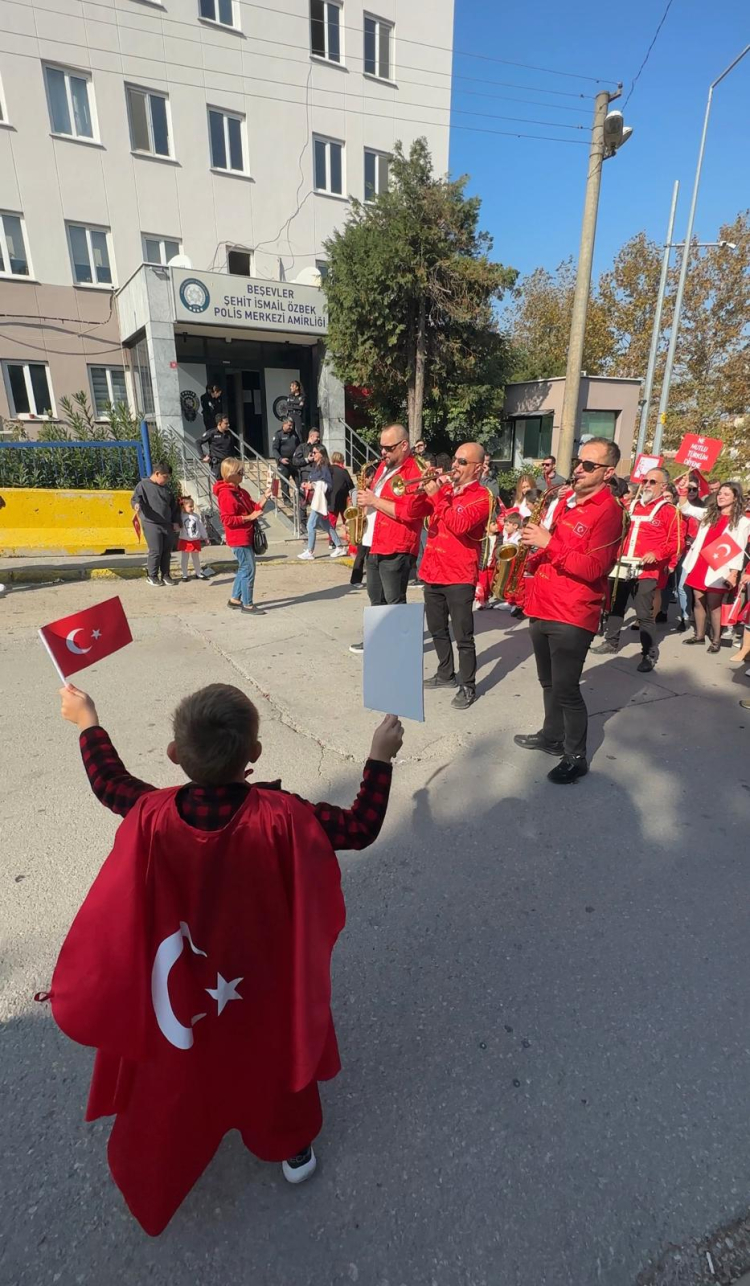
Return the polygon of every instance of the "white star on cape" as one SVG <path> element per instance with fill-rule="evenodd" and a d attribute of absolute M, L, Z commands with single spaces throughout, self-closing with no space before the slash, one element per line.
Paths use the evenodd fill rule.
<path fill-rule="evenodd" d="M 93 630 L 92 633 L 92 639 L 97 640 L 101 637 L 101 631 L 99 630 Z"/>
<path fill-rule="evenodd" d="M 220 1016 L 226 1004 L 232 1000 L 241 1000 L 244 998 L 236 992 L 237 985 L 243 981 L 242 977 L 236 978 L 230 982 L 226 981 L 220 973 L 217 973 L 217 984 L 215 989 L 206 988 L 207 993 L 217 1002 L 218 1008 L 218 1015 Z"/>

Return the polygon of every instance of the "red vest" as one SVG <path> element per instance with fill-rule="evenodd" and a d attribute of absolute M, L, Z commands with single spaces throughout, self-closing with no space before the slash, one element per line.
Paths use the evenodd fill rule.
<path fill-rule="evenodd" d="M 160 1233 L 211 1159 L 226 1131 L 239 1128 L 248 1147 L 263 1159 L 281 1161 L 305 1147 L 320 1129 L 321 1115 L 316 1081 L 334 1076 L 340 1067 L 330 1008 L 330 958 L 345 917 L 337 857 L 309 806 L 285 794 L 257 787 L 222 831 L 195 830 L 178 816 L 175 788 L 146 794 L 121 824 L 111 853 L 94 882 L 64 942 L 54 973 L 51 994 L 53 1017 L 70 1038 L 98 1049 L 86 1118 L 117 1114 L 109 1143 L 109 1167 L 133 1214 L 150 1235 Z"/>

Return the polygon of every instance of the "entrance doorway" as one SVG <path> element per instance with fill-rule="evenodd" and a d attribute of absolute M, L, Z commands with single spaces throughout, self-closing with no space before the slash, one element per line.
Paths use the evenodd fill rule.
<path fill-rule="evenodd" d="M 230 369 L 224 372 L 226 392 L 225 401 L 231 424 L 235 432 L 244 438 L 245 444 L 261 455 L 265 455 L 265 442 L 261 371 L 253 369 L 234 370 Z"/>

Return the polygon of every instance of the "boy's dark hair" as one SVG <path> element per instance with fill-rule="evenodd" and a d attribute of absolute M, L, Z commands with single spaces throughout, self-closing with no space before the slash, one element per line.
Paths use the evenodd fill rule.
<path fill-rule="evenodd" d="M 200 785 L 222 785 L 236 779 L 246 766 L 258 737 L 259 717 L 257 709 L 245 694 L 233 685 L 212 684 L 183 699 L 174 713 L 173 730 L 177 759 L 190 780 Z"/>
<path fill-rule="evenodd" d="M 157 473 L 168 476 L 172 476 L 172 468 L 168 463 L 160 462 L 153 463 L 153 473 Z"/>

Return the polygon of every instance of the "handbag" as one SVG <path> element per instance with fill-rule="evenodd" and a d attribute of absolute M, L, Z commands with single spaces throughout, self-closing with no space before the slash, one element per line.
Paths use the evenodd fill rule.
<path fill-rule="evenodd" d="M 252 542 L 255 555 L 260 556 L 266 553 L 268 549 L 268 541 L 265 532 L 257 520 L 253 525 L 253 538 Z"/>
<path fill-rule="evenodd" d="M 313 495 L 310 504 L 310 508 L 315 512 L 325 517 L 328 513 L 327 492 L 327 487 L 325 481 L 321 480 L 317 480 L 314 484 Z"/>

